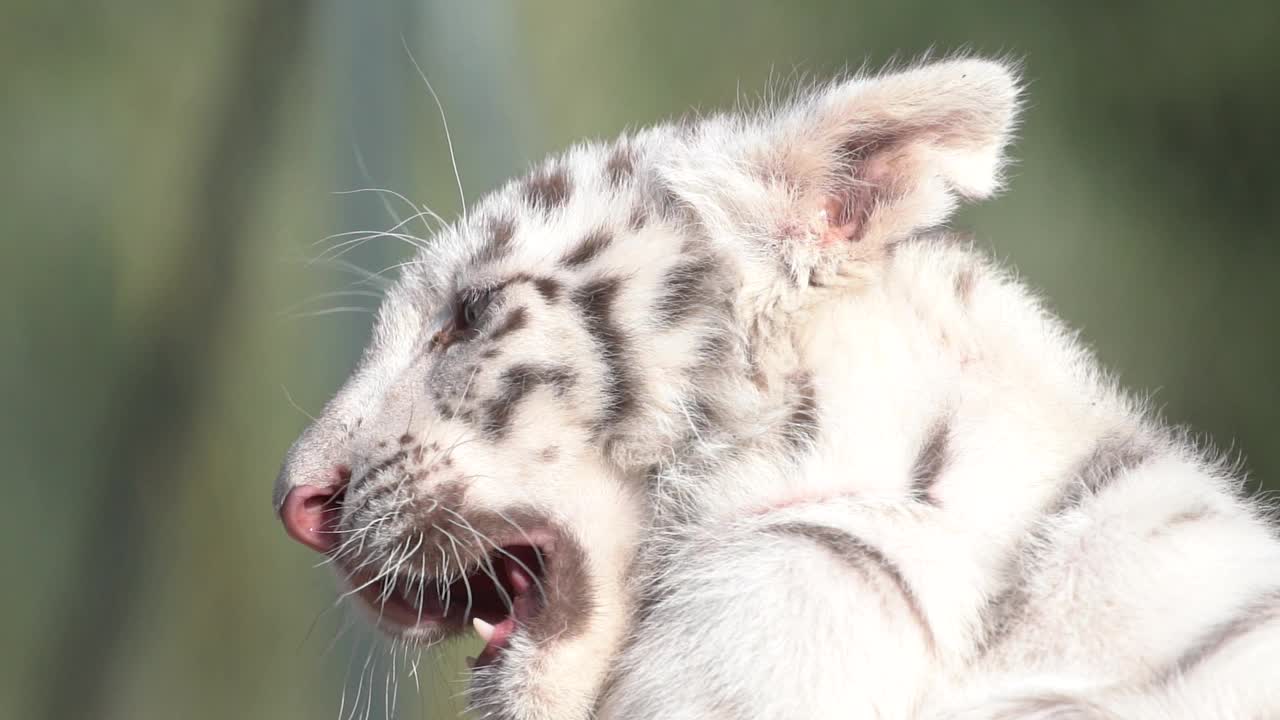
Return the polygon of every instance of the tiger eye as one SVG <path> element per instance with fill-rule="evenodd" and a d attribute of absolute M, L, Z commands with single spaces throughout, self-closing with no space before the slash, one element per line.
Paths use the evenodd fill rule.
<path fill-rule="evenodd" d="M 459 330 L 473 329 L 480 323 L 492 302 L 494 294 L 492 290 L 486 290 L 467 292 L 463 297 L 455 321 Z"/>

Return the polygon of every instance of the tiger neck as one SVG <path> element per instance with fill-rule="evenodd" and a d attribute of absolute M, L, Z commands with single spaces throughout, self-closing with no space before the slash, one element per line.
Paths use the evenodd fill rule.
<path fill-rule="evenodd" d="M 678 504 L 703 506 L 709 515 L 731 516 L 830 497 L 855 497 L 877 502 L 939 502 L 970 492 L 964 485 L 979 482 L 1008 494 L 1011 506 L 1034 505 L 1054 493 L 1071 467 L 1102 435 L 1140 423 L 1142 418 L 1101 377 L 1093 362 L 1021 286 L 969 251 L 929 245 L 901 250 L 883 275 L 865 287 L 805 310 L 790 326 L 799 366 L 773 373 L 780 378 L 806 378 L 803 384 L 792 383 L 777 404 L 760 414 L 773 429 L 772 439 L 747 422 L 748 437 L 712 448 L 714 457 L 702 457 L 688 478 L 667 485 L 686 494 Z M 797 427 L 812 419 L 814 428 Z M 795 443 L 796 434 L 812 436 Z"/>

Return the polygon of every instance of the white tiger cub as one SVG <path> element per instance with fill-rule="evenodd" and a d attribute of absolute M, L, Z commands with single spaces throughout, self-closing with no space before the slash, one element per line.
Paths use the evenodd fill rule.
<path fill-rule="evenodd" d="M 746 718 L 1280 718 L 1280 544 L 1265 512 L 1226 469 L 1120 393 L 1067 331 L 1015 279 L 938 228 L 960 201 L 995 192 L 1020 96 L 1012 68 L 998 62 L 959 59 L 819 87 L 782 108 L 662 126 L 609 143 L 580 145 L 488 196 L 423 250 L 384 300 L 370 347 L 352 378 L 289 452 L 274 498 L 290 535 L 336 560 L 344 580 L 386 631 L 424 646 L 474 627 L 487 643 L 471 674 L 470 704 L 485 716 L 518 720 Z"/>

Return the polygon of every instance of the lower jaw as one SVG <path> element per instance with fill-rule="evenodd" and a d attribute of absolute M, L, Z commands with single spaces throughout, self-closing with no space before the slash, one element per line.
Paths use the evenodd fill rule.
<path fill-rule="evenodd" d="M 368 576 L 348 576 L 347 581 L 352 587 L 360 588 L 357 594 L 361 604 L 381 631 L 397 641 L 423 647 L 433 645 L 447 638 L 463 636 L 473 627 L 486 643 L 471 667 L 478 670 L 501 665 L 512 637 L 544 610 L 536 592 L 538 580 L 525 570 L 534 560 L 523 563 L 513 557 L 514 563 L 502 561 L 501 568 L 507 582 L 497 586 L 497 595 L 483 600 L 483 595 L 477 596 L 475 607 L 471 602 L 471 585 L 467 586 L 466 610 L 461 610 L 459 597 L 455 596 L 452 608 L 446 599 L 443 609 L 423 611 L 400 594 L 386 592 L 385 587 Z M 506 598 L 506 613 L 493 606 L 498 596 Z M 440 601 L 435 598 L 426 604 L 432 606 Z"/>
<path fill-rule="evenodd" d="M 425 647 L 433 646 L 444 640 L 460 638 L 468 635 L 467 628 L 461 627 L 460 621 L 439 617 L 420 617 L 417 611 L 393 598 L 383 604 L 375 592 L 372 597 L 365 597 L 363 591 L 361 604 L 382 633 L 398 641 Z M 475 658 L 468 661 L 469 669 L 480 670 L 501 665 L 512 635 L 518 631 L 514 618 L 504 618 L 497 623 L 494 631 L 501 634 L 496 642 L 488 642 Z"/>
<path fill-rule="evenodd" d="M 357 604 L 369 620 L 383 635 L 399 643 L 423 647 L 434 645 L 449 637 L 461 634 L 462 628 L 444 618 L 424 615 L 395 598 L 383 601 L 376 589 L 369 588 L 359 592 Z"/>

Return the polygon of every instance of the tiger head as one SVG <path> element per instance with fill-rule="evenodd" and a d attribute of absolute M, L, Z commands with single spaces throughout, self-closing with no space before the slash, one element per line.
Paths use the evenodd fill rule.
<path fill-rule="evenodd" d="M 332 558 L 344 585 L 385 631 L 414 644 L 430 644 L 475 627 L 486 644 L 471 673 L 471 702 L 510 719 L 588 717 L 635 612 L 636 579 L 631 576 L 637 547 L 655 526 L 708 511 L 718 496 L 692 468 L 714 468 L 718 457 L 752 448 L 785 461 L 821 442 L 822 400 L 797 339 L 821 323 L 820 303 L 870 283 L 897 243 L 944 221 L 960 199 L 993 192 L 1018 97 L 1010 68 L 988 61 L 961 59 L 816 87 L 783 107 L 664 125 L 607 143 L 576 146 L 471 206 L 461 220 L 425 242 L 381 304 L 370 344 L 347 383 L 290 450 L 275 486 L 275 504 L 291 537 Z"/>

